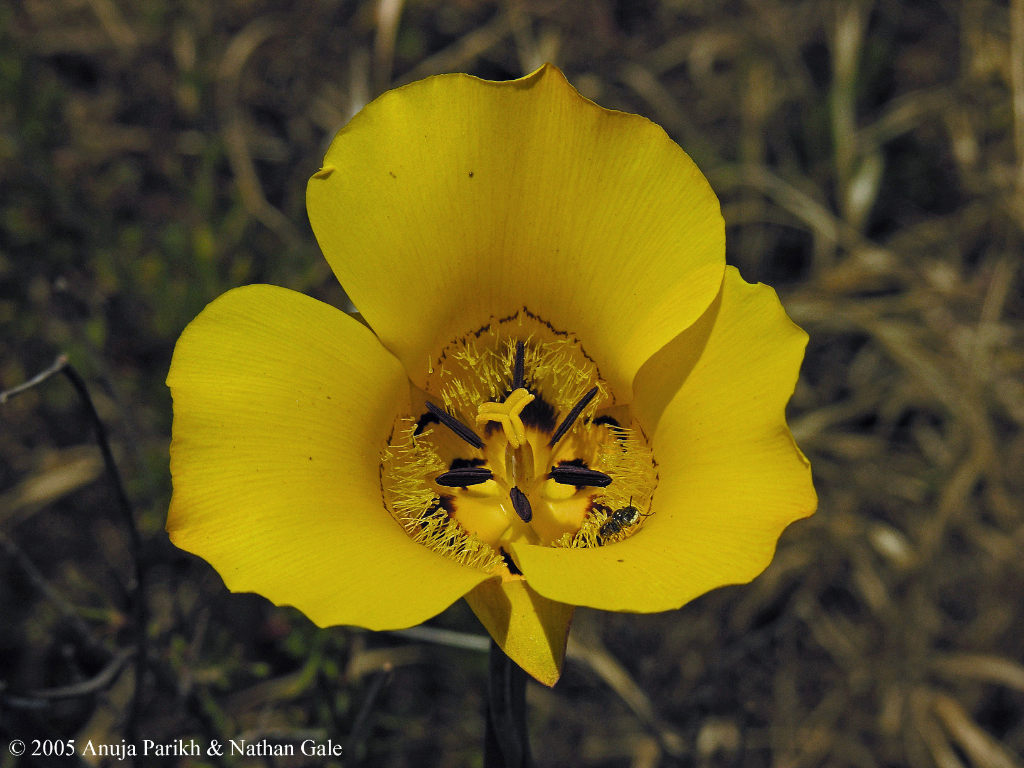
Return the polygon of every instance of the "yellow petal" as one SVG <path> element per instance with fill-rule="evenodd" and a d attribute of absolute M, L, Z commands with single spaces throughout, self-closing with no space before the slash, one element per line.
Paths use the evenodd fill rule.
<path fill-rule="evenodd" d="M 467 602 L 495 641 L 509 657 L 528 673 L 544 685 L 553 686 L 558 680 L 564 658 L 569 629 L 575 607 L 552 601 L 539 595 L 522 580 L 497 581 L 491 580 L 482 583 L 466 595 Z"/>
<path fill-rule="evenodd" d="M 290 290 L 260 285 L 232 290 L 209 305 L 186 329 L 176 347 L 168 379 L 175 402 L 171 462 L 174 489 L 167 527 L 173 543 L 210 561 L 232 591 L 255 591 L 280 604 L 295 605 L 319 625 L 354 624 L 374 629 L 408 627 L 437 614 L 487 576 L 451 562 L 412 542 L 383 506 L 379 478 L 380 451 L 396 417 L 409 408 L 409 386 L 403 369 L 364 326 L 332 307 Z"/>
<path fill-rule="evenodd" d="M 654 436 L 661 417 L 667 407 L 677 395 L 703 353 L 718 319 L 722 301 L 722 292 L 718 293 L 704 313 L 688 328 L 655 353 L 641 368 L 634 379 L 635 397 L 629 408 L 632 416 L 640 425 L 646 435 Z M 728 281 L 731 270 L 727 268 L 726 277 Z"/>
<path fill-rule="evenodd" d="M 680 344 L 678 365 L 689 373 L 661 415 L 652 443 L 660 479 L 651 506 L 652 515 L 638 533 L 623 541 L 594 549 L 558 549 L 527 545 L 513 545 L 517 562 L 534 590 L 554 600 L 610 610 L 649 612 L 673 609 L 716 587 L 749 581 L 769 564 L 782 530 L 793 521 L 813 513 L 816 503 L 809 465 L 796 446 L 785 422 L 784 406 L 793 392 L 807 336 L 788 319 L 771 287 L 746 284 L 733 268 L 728 268 L 707 344 Z M 638 405 L 644 402 L 638 378 Z M 697 361 L 685 358 L 696 349 Z"/>
<path fill-rule="evenodd" d="M 322 250 L 349 295 L 385 345 L 398 356 L 417 385 L 424 386 L 429 354 L 490 321 L 526 309 L 581 340 L 622 403 L 629 401 L 632 376 L 653 353 L 691 324 L 716 296 L 724 270 L 724 227 L 717 199 L 691 160 L 660 128 L 642 117 L 603 109 L 580 96 L 554 67 L 546 66 L 519 81 L 487 82 L 464 75 L 441 75 L 388 92 L 361 111 L 335 138 L 320 172 L 310 180 L 307 191 L 308 213 Z"/>

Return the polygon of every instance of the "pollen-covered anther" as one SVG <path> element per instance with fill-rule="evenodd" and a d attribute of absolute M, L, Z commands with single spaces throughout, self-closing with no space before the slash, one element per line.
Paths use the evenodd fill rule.
<path fill-rule="evenodd" d="M 491 402 L 482 403 L 479 407 L 476 419 L 478 424 L 483 424 L 493 421 L 500 422 L 510 446 L 517 449 L 522 446 L 526 440 L 526 433 L 520 415 L 524 408 L 536 398 L 526 389 L 521 387 L 514 390 L 503 403 Z"/>

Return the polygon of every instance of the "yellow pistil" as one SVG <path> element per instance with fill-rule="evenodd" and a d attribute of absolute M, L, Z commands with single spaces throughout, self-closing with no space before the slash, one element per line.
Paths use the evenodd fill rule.
<path fill-rule="evenodd" d="M 513 448 L 519 448 L 526 440 L 525 429 L 520 416 L 523 409 L 534 400 L 534 396 L 527 389 L 520 387 L 511 393 L 503 403 L 487 402 L 479 406 L 476 422 L 481 425 L 495 420 L 501 424 L 509 444 Z"/>

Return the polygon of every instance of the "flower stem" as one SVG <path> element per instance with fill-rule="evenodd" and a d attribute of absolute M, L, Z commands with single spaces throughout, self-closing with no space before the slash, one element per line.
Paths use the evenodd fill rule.
<path fill-rule="evenodd" d="M 527 674 L 501 650 L 492 639 L 489 654 L 489 670 L 484 757 L 484 768 L 533 768 L 526 722 L 526 709 L 525 690 Z"/>
<path fill-rule="evenodd" d="M 113 485 L 128 532 L 129 552 L 134 568 L 134 578 L 128 590 L 129 611 L 133 618 L 136 648 L 135 659 L 136 680 L 132 702 L 124 729 L 130 741 L 138 741 L 138 732 L 147 663 L 146 628 L 148 620 L 145 598 L 145 573 L 141 559 L 141 540 L 136 521 L 134 510 L 125 490 L 123 481 L 112 452 L 105 425 L 98 413 L 84 380 L 74 367 L 66 362 L 60 369 L 77 393 L 92 422 L 105 467 Z"/>

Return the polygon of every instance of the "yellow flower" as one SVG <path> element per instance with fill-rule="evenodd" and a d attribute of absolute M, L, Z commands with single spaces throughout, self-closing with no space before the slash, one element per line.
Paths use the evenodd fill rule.
<path fill-rule="evenodd" d="M 769 564 L 782 529 L 816 508 L 808 464 L 792 440 L 784 416 L 807 338 L 786 316 L 771 288 L 746 283 L 724 263 L 724 228 L 717 199 L 693 162 L 660 128 L 641 117 L 605 110 L 579 96 L 556 68 L 547 66 L 518 81 L 493 83 L 462 75 L 437 76 L 384 94 L 341 130 L 307 189 L 309 217 L 327 260 L 373 332 L 350 316 L 299 293 L 264 285 L 234 289 L 210 304 L 181 335 L 168 377 L 175 408 L 171 456 L 174 490 L 167 526 L 175 545 L 208 559 L 233 591 L 252 591 L 302 610 L 318 625 L 352 624 L 379 630 L 415 626 L 464 596 L 500 647 L 536 678 L 552 685 L 559 674 L 574 605 L 640 613 L 674 609 L 710 589 L 751 580 Z"/>

